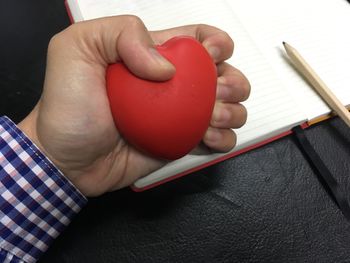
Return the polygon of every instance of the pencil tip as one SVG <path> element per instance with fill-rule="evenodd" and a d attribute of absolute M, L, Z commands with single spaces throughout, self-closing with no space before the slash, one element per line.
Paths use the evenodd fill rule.
<path fill-rule="evenodd" d="M 284 41 L 281 43 L 284 45 L 287 43 Z"/>

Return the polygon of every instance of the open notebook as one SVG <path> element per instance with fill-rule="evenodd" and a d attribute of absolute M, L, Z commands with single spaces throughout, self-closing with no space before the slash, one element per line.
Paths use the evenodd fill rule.
<path fill-rule="evenodd" d="M 190 154 L 169 164 L 134 183 L 134 190 L 143 190 L 178 177 L 260 146 L 290 133 L 292 128 L 298 125 L 306 126 L 329 116 L 330 110 L 307 83 L 293 68 L 284 54 L 282 40 L 295 46 L 346 107 L 350 105 L 350 36 L 349 32 L 350 18 L 350 4 L 344 0 L 296 0 L 292 1 L 276 0 L 190 0 L 155 0 L 151 1 L 143 0 L 99 0 L 67 0 L 67 7 L 74 22 L 106 16 L 122 14 L 133 14 L 139 16 L 144 22 L 149 30 L 156 30 L 193 23 L 204 23 L 216 26 L 228 32 L 235 42 L 235 51 L 233 56 L 228 62 L 243 71 L 250 81 L 252 88 L 251 97 L 244 103 L 248 110 L 248 120 L 245 126 L 236 130 L 238 139 L 237 145 L 231 152 L 223 154 L 215 153 Z"/>

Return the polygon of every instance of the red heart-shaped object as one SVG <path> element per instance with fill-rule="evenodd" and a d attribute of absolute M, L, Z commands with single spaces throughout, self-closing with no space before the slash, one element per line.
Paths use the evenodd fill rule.
<path fill-rule="evenodd" d="M 139 78 L 131 73 L 123 63 L 111 64 L 107 70 L 107 89 L 111 110 L 116 127 L 127 141 L 138 149 L 157 157 L 173 160 L 182 157 L 191 151 L 202 139 L 209 125 L 215 101 L 216 91 L 216 70 L 215 63 L 202 45 L 195 38 L 185 37 L 176 37 L 169 40 L 162 45 L 157 47 L 158 52 L 174 65 L 176 69 L 176 73 L 170 80 L 162 82 L 149 81 Z"/>

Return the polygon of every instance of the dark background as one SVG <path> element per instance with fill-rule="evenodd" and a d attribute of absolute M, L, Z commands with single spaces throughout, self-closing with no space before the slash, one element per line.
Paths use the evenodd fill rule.
<path fill-rule="evenodd" d="M 314 170 L 306 160 L 293 137 L 289 136 L 260 148 L 159 187 L 142 193 L 134 193 L 129 188 L 93 199 L 89 203 L 43 257 L 41 262 L 230 262 L 350 262 L 350 225 L 323 186 Z M 27 115 L 40 97 L 44 78 L 47 46 L 50 38 L 70 24 L 62 0 L 0 0 L 0 115 L 6 115 L 17 122 Z M 348 193 L 350 189 L 350 130 L 338 117 L 307 129 L 306 134 L 318 153 Z"/>

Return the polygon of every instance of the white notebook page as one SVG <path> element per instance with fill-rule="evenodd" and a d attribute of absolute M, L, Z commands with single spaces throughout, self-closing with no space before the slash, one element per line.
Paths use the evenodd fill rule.
<path fill-rule="evenodd" d="M 284 83 L 306 111 L 309 120 L 330 112 L 329 108 L 309 85 L 285 59 L 282 41 L 285 41 L 295 47 L 315 70 L 344 105 L 350 105 L 350 76 L 349 72 L 350 66 L 350 4 L 344 0 L 296 0 L 292 1 L 278 0 L 266 0 L 262 1 L 250 0 L 227 0 L 245 26 L 260 49 L 269 60 L 275 71 L 283 79 Z"/>
<path fill-rule="evenodd" d="M 235 53 L 229 62 L 244 72 L 250 81 L 252 88 L 251 95 L 248 101 L 244 103 L 248 110 L 248 120 L 245 126 L 236 130 L 238 139 L 237 145 L 233 152 L 277 135 L 305 121 L 306 117 L 302 113 L 274 73 L 269 64 L 256 47 L 249 36 L 234 15 L 225 1 L 213 1 L 209 0 L 191 1 L 182 0 L 172 1 L 161 0 L 153 1 L 142 0 L 130 1 L 105 0 L 100 2 L 94 2 L 94 6 L 87 4 L 92 0 L 80 0 L 86 4 L 80 6 L 86 20 L 106 15 L 127 14 L 139 15 L 150 30 L 162 29 L 186 24 L 203 23 L 214 25 L 227 31 L 235 41 Z M 220 157 L 225 154 L 195 155 L 190 154 L 180 159 L 170 163 L 163 168 L 140 180 L 135 183 L 135 187 L 142 187 L 168 177 L 170 175 L 176 174 Z"/>

